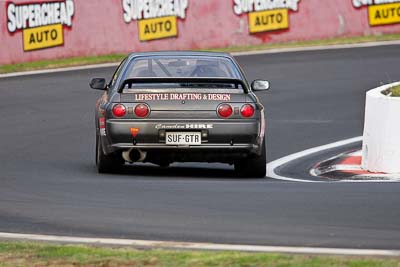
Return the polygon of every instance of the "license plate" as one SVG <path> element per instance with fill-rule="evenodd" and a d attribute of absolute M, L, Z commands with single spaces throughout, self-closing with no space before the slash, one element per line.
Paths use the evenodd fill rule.
<path fill-rule="evenodd" d="M 166 132 L 166 144 L 169 145 L 201 145 L 201 133 L 199 132 Z"/>

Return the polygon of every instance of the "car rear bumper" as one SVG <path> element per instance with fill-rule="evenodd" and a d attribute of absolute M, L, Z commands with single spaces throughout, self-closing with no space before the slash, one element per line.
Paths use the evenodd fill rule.
<path fill-rule="evenodd" d="M 220 145 L 182 146 L 175 146 L 151 144 L 137 146 L 129 144 L 112 144 L 111 149 L 115 152 L 128 151 L 135 150 L 146 153 L 146 157 L 145 162 L 152 162 L 157 164 L 164 162 L 172 163 L 173 162 L 209 162 L 234 163 L 239 160 L 247 158 L 250 156 L 260 155 L 261 151 L 261 146 L 247 144 L 225 145 Z"/>
<path fill-rule="evenodd" d="M 130 120 L 107 120 L 105 134 L 102 138 L 103 146 L 108 154 L 118 151 L 126 151 L 132 149 L 139 149 L 153 154 L 162 153 L 167 157 L 182 158 L 182 161 L 205 161 L 209 162 L 216 161 L 222 162 L 245 157 L 251 154 L 261 154 L 261 150 L 263 138 L 260 134 L 261 130 L 259 121 L 255 119 L 245 120 L 195 121 L 196 120 L 187 121 L 177 120 L 154 121 L 148 120 L 144 121 Z M 165 132 L 170 131 L 202 132 L 202 140 L 201 145 L 167 145 L 165 142 Z M 131 129 L 134 128 L 137 134 L 134 138 Z M 221 158 L 226 160 L 215 160 Z"/>

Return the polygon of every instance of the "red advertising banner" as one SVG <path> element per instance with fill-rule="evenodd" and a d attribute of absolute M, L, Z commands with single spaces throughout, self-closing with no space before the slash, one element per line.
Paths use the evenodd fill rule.
<path fill-rule="evenodd" d="M 38 60 L 68 57 L 157 50 L 196 49 L 308 40 L 312 40 L 344 36 L 357 36 L 375 34 L 400 33 L 400 0 L 342 0 L 332 1 L 310 0 L 152 0 L 19 0 L 9 1 L 0 1 L 0 64 L 7 64 Z"/>

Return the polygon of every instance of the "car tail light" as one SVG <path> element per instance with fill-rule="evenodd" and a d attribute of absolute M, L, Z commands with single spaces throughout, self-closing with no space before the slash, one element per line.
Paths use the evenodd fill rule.
<path fill-rule="evenodd" d="M 117 117 L 122 117 L 126 115 L 126 110 L 125 106 L 121 104 L 118 104 L 114 106 L 112 110 L 114 116 Z"/>
<path fill-rule="evenodd" d="M 138 117 L 142 117 L 142 118 L 147 116 L 148 115 L 150 111 L 148 106 L 144 104 L 140 104 L 136 105 L 136 106 L 134 111 L 136 116 Z"/>
<path fill-rule="evenodd" d="M 233 111 L 232 107 L 228 104 L 223 104 L 218 107 L 218 112 L 219 116 L 224 117 L 222 118 L 227 118 L 231 116 L 233 112 Z"/>
<path fill-rule="evenodd" d="M 240 111 L 242 116 L 248 118 L 253 116 L 255 111 L 254 107 L 252 105 L 246 104 L 242 106 Z"/>

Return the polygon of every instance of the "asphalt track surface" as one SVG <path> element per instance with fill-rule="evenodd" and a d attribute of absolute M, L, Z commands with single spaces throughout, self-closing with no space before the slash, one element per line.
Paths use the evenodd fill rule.
<path fill-rule="evenodd" d="M 301 183 L 280 181 L 269 179 L 252 179 L 246 180 L 233 178 L 232 167 L 216 164 L 183 164 L 164 169 L 149 166 L 130 168 L 118 175 L 98 175 L 94 163 L 95 140 L 94 123 L 94 103 L 100 92 L 89 89 L 88 82 L 93 77 L 110 77 L 114 69 L 106 68 L 0 79 L 0 100 L 0 232 L 12 232 L 63 235 L 243 244 L 394 249 L 400 249 L 400 184 Z M 382 47 L 246 56 L 237 57 L 250 79 L 265 78 L 271 81 L 272 91 L 259 95 L 267 109 L 267 148 L 270 161 L 295 152 L 343 139 L 362 135 L 365 92 L 381 84 L 399 80 L 400 46 L 386 46 Z M 292 174 L 300 177 L 305 170 L 293 169 Z"/>

